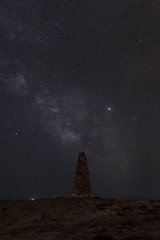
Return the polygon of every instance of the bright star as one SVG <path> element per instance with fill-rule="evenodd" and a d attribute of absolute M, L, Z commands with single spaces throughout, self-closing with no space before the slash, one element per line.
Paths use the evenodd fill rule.
<path fill-rule="evenodd" d="M 109 110 L 107 111 L 111 111 L 111 107 L 106 108 Z"/>

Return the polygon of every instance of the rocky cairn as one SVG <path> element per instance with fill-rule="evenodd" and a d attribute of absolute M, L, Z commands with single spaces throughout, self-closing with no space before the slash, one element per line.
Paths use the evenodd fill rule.
<path fill-rule="evenodd" d="M 79 155 L 77 165 L 74 181 L 72 193 L 72 197 L 91 197 L 91 189 L 89 173 L 89 169 L 88 165 L 87 156 L 85 152 L 80 152 Z"/>

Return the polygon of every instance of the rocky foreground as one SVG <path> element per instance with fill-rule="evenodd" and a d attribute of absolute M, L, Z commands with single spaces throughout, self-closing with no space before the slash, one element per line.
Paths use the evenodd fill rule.
<path fill-rule="evenodd" d="M 93 240 L 106 240 L 121 239 L 125 240 L 134 239 L 144 240 L 160 239 L 160 201 L 146 200 L 124 200 L 93 198 L 73 198 L 61 197 L 59 198 L 46 200 L 24 201 L 0 201 L 0 211 L 1 215 L 0 222 L 0 240 L 26 240 L 52 240 L 56 239 L 61 240 L 78 240 L 82 239 Z"/>

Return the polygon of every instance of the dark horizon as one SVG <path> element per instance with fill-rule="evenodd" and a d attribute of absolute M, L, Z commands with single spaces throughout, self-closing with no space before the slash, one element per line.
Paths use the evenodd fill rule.
<path fill-rule="evenodd" d="M 73 181 L 79 152 L 83 151 L 87 154 L 90 172 L 92 191 L 94 195 L 106 198 L 153 199 L 160 199 L 160 191 L 159 187 L 160 177 L 160 36 L 160 5 L 158 0 L 136 0 L 132 1 L 120 0 L 97 1 L 93 0 L 84 1 L 50 0 L 19 0 L 15 1 L 4 0 L 0 2 L 0 126 L 0 199 L 51 198 L 63 195 L 70 196 L 72 191 Z"/>

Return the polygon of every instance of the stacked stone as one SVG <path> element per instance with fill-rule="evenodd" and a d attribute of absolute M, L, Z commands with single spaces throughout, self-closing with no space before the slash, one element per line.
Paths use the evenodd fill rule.
<path fill-rule="evenodd" d="M 72 197 L 91 197 L 91 187 L 90 183 L 89 170 L 88 166 L 87 157 L 86 153 L 82 152 L 80 154 L 79 152 L 78 164 L 77 162 L 77 167 L 75 175 L 73 189 L 72 193 Z"/>

